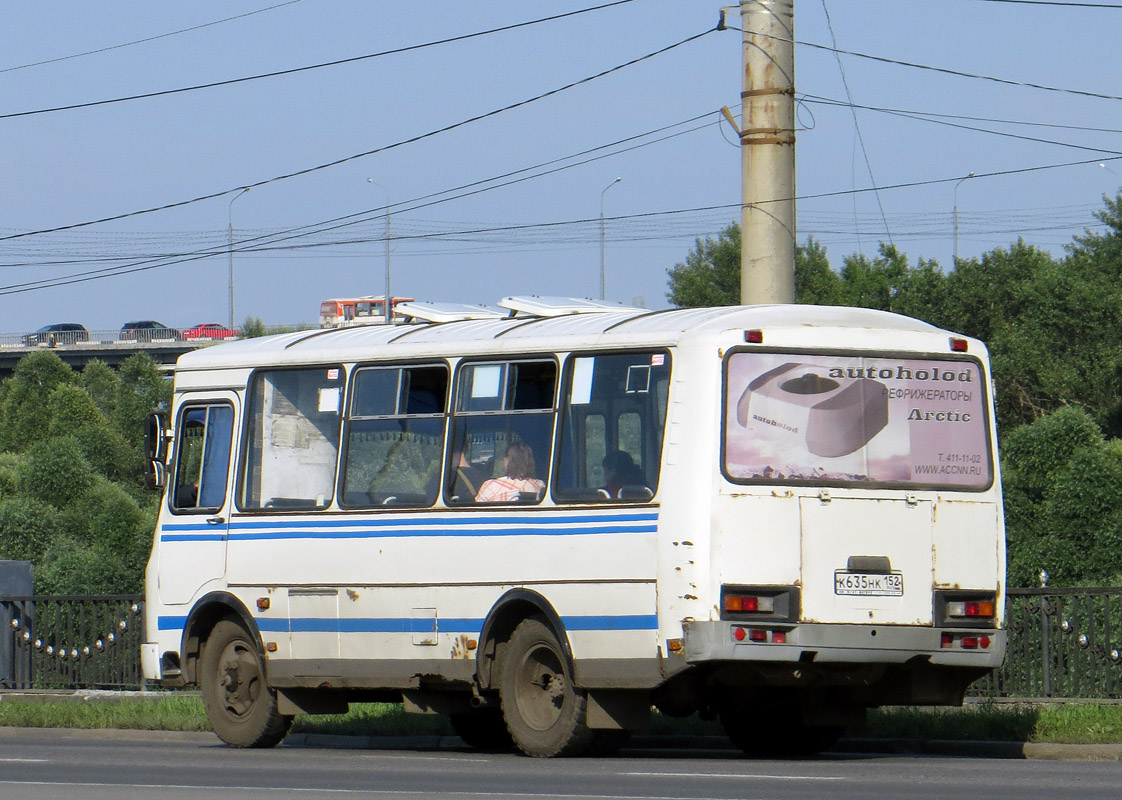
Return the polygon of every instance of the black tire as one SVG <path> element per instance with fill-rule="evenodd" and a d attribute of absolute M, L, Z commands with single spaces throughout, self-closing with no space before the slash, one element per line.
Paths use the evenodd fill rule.
<path fill-rule="evenodd" d="M 784 718 L 778 714 L 745 714 L 739 711 L 727 711 L 720 714 L 721 724 L 732 743 L 749 756 L 766 757 L 805 757 L 815 755 L 833 747 L 844 733 L 844 727 L 826 726 L 810 726 Z"/>
<path fill-rule="evenodd" d="M 206 713 L 214 731 L 222 741 L 233 747 L 271 747 L 283 740 L 291 725 L 292 717 L 279 714 L 276 693 L 267 686 L 263 659 L 255 639 L 241 624 L 227 619 L 217 623 L 204 643 L 199 668 L 199 678 Z"/>
<path fill-rule="evenodd" d="M 487 708 L 476 711 L 449 715 L 450 724 L 454 731 L 469 747 L 482 752 L 494 753 L 509 752 L 516 748 L 500 709 L 496 708 Z"/>
<path fill-rule="evenodd" d="M 587 693 L 573 685 L 571 665 L 555 634 L 542 619 L 533 617 L 525 620 L 515 629 L 507 646 L 502 668 L 500 684 L 501 707 L 507 727 L 516 746 L 525 754 L 536 757 L 579 755 L 589 749 L 593 742 L 593 732 L 586 724 Z"/>

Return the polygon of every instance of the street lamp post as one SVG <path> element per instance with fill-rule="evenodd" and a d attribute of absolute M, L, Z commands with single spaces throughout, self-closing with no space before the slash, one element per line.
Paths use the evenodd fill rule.
<path fill-rule="evenodd" d="M 390 252 L 391 230 L 390 203 L 388 188 L 368 177 L 367 182 L 384 190 L 386 195 L 385 216 L 385 256 L 384 279 L 384 311 L 386 324 L 392 324 L 391 275 L 391 262 Z"/>
<path fill-rule="evenodd" d="M 228 209 L 228 256 L 229 260 L 228 275 L 228 309 L 229 315 L 228 328 L 235 331 L 235 283 L 234 260 L 234 230 L 232 216 L 233 203 L 241 196 L 250 191 L 251 186 L 242 189 L 231 199 Z"/>
<path fill-rule="evenodd" d="M 618 177 L 605 187 L 601 194 L 600 209 L 600 300 L 605 300 L 606 295 L 605 256 L 605 223 L 604 200 L 607 191 L 622 180 L 622 177 Z"/>
<path fill-rule="evenodd" d="M 953 213 L 953 262 L 956 267 L 959 258 L 958 241 L 958 213 L 957 194 L 959 186 L 965 181 L 975 177 L 975 173 L 971 172 L 965 177 L 955 183 L 953 193 L 954 198 Z"/>

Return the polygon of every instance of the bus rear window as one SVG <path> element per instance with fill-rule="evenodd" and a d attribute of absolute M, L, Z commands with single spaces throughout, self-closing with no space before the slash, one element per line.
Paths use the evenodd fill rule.
<path fill-rule="evenodd" d="M 909 485 L 981 490 L 990 487 L 993 473 L 983 373 L 976 360 L 928 359 L 761 352 L 735 352 L 726 362 L 724 469 L 728 478 L 740 482 Z"/>

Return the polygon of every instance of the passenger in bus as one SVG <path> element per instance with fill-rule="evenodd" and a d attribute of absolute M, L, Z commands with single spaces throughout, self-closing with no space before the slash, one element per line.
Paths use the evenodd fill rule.
<path fill-rule="evenodd" d="M 472 465 L 468 459 L 465 452 L 462 448 L 459 453 L 451 485 L 451 495 L 455 498 L 469 500 L 475 497 L 486 479 L 486 471 L 479 467 Z"/>
<path fill-rule="evenodd" d="M 622 488 L 630 486 L 645 486 L 646 478 L 641 468 L 635 464 L 631 455 L 627 451 L 617 450 L 607 454 L 603 460 L 603 471 L 605 483 L 605 490 L 610 498 L 618 499 Z"/>
<path fill-rule="evenodd" d="M 483 503 L 502 502 L 514 502 L 522 499 L 522 494 L 531 494 L 536 497 L 544 490 L 545 482 L 533 476 L 536 468 L 532 449 L 523 442 L 512 442 L 507 446 L 504 457 L 504 476 L 485 481 L 476 495 L 475 500 Z"/>

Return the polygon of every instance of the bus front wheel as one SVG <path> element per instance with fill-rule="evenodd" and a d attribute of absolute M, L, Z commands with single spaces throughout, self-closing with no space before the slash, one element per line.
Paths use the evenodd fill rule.
<path fill-rule="evenodd" d="M 515 746 L 528 755 L 538 757 L 576 755 L 586 751 L 593 743 L 593 733 L 586 721 L 587 693 L 573 685 L 571 665 L 556 635 L 541 618 L 531 617 L 520 623 L 514 631 L 507 646 L 500 681 L 500 695 L 502 712 Z"/>
<path fill-rule="evenodd" d="M 212 727 L 221 740 L 233 747 L 270 747 L 279 743 L 288 731 L 293 717 L 279 714 L 276 693 L 267 686 L 263 659 L 254 639 L 242 625 L 227 619 L 217 623 L 205 641 L 200 663 L 200 680 L 205 710 Z"/>

